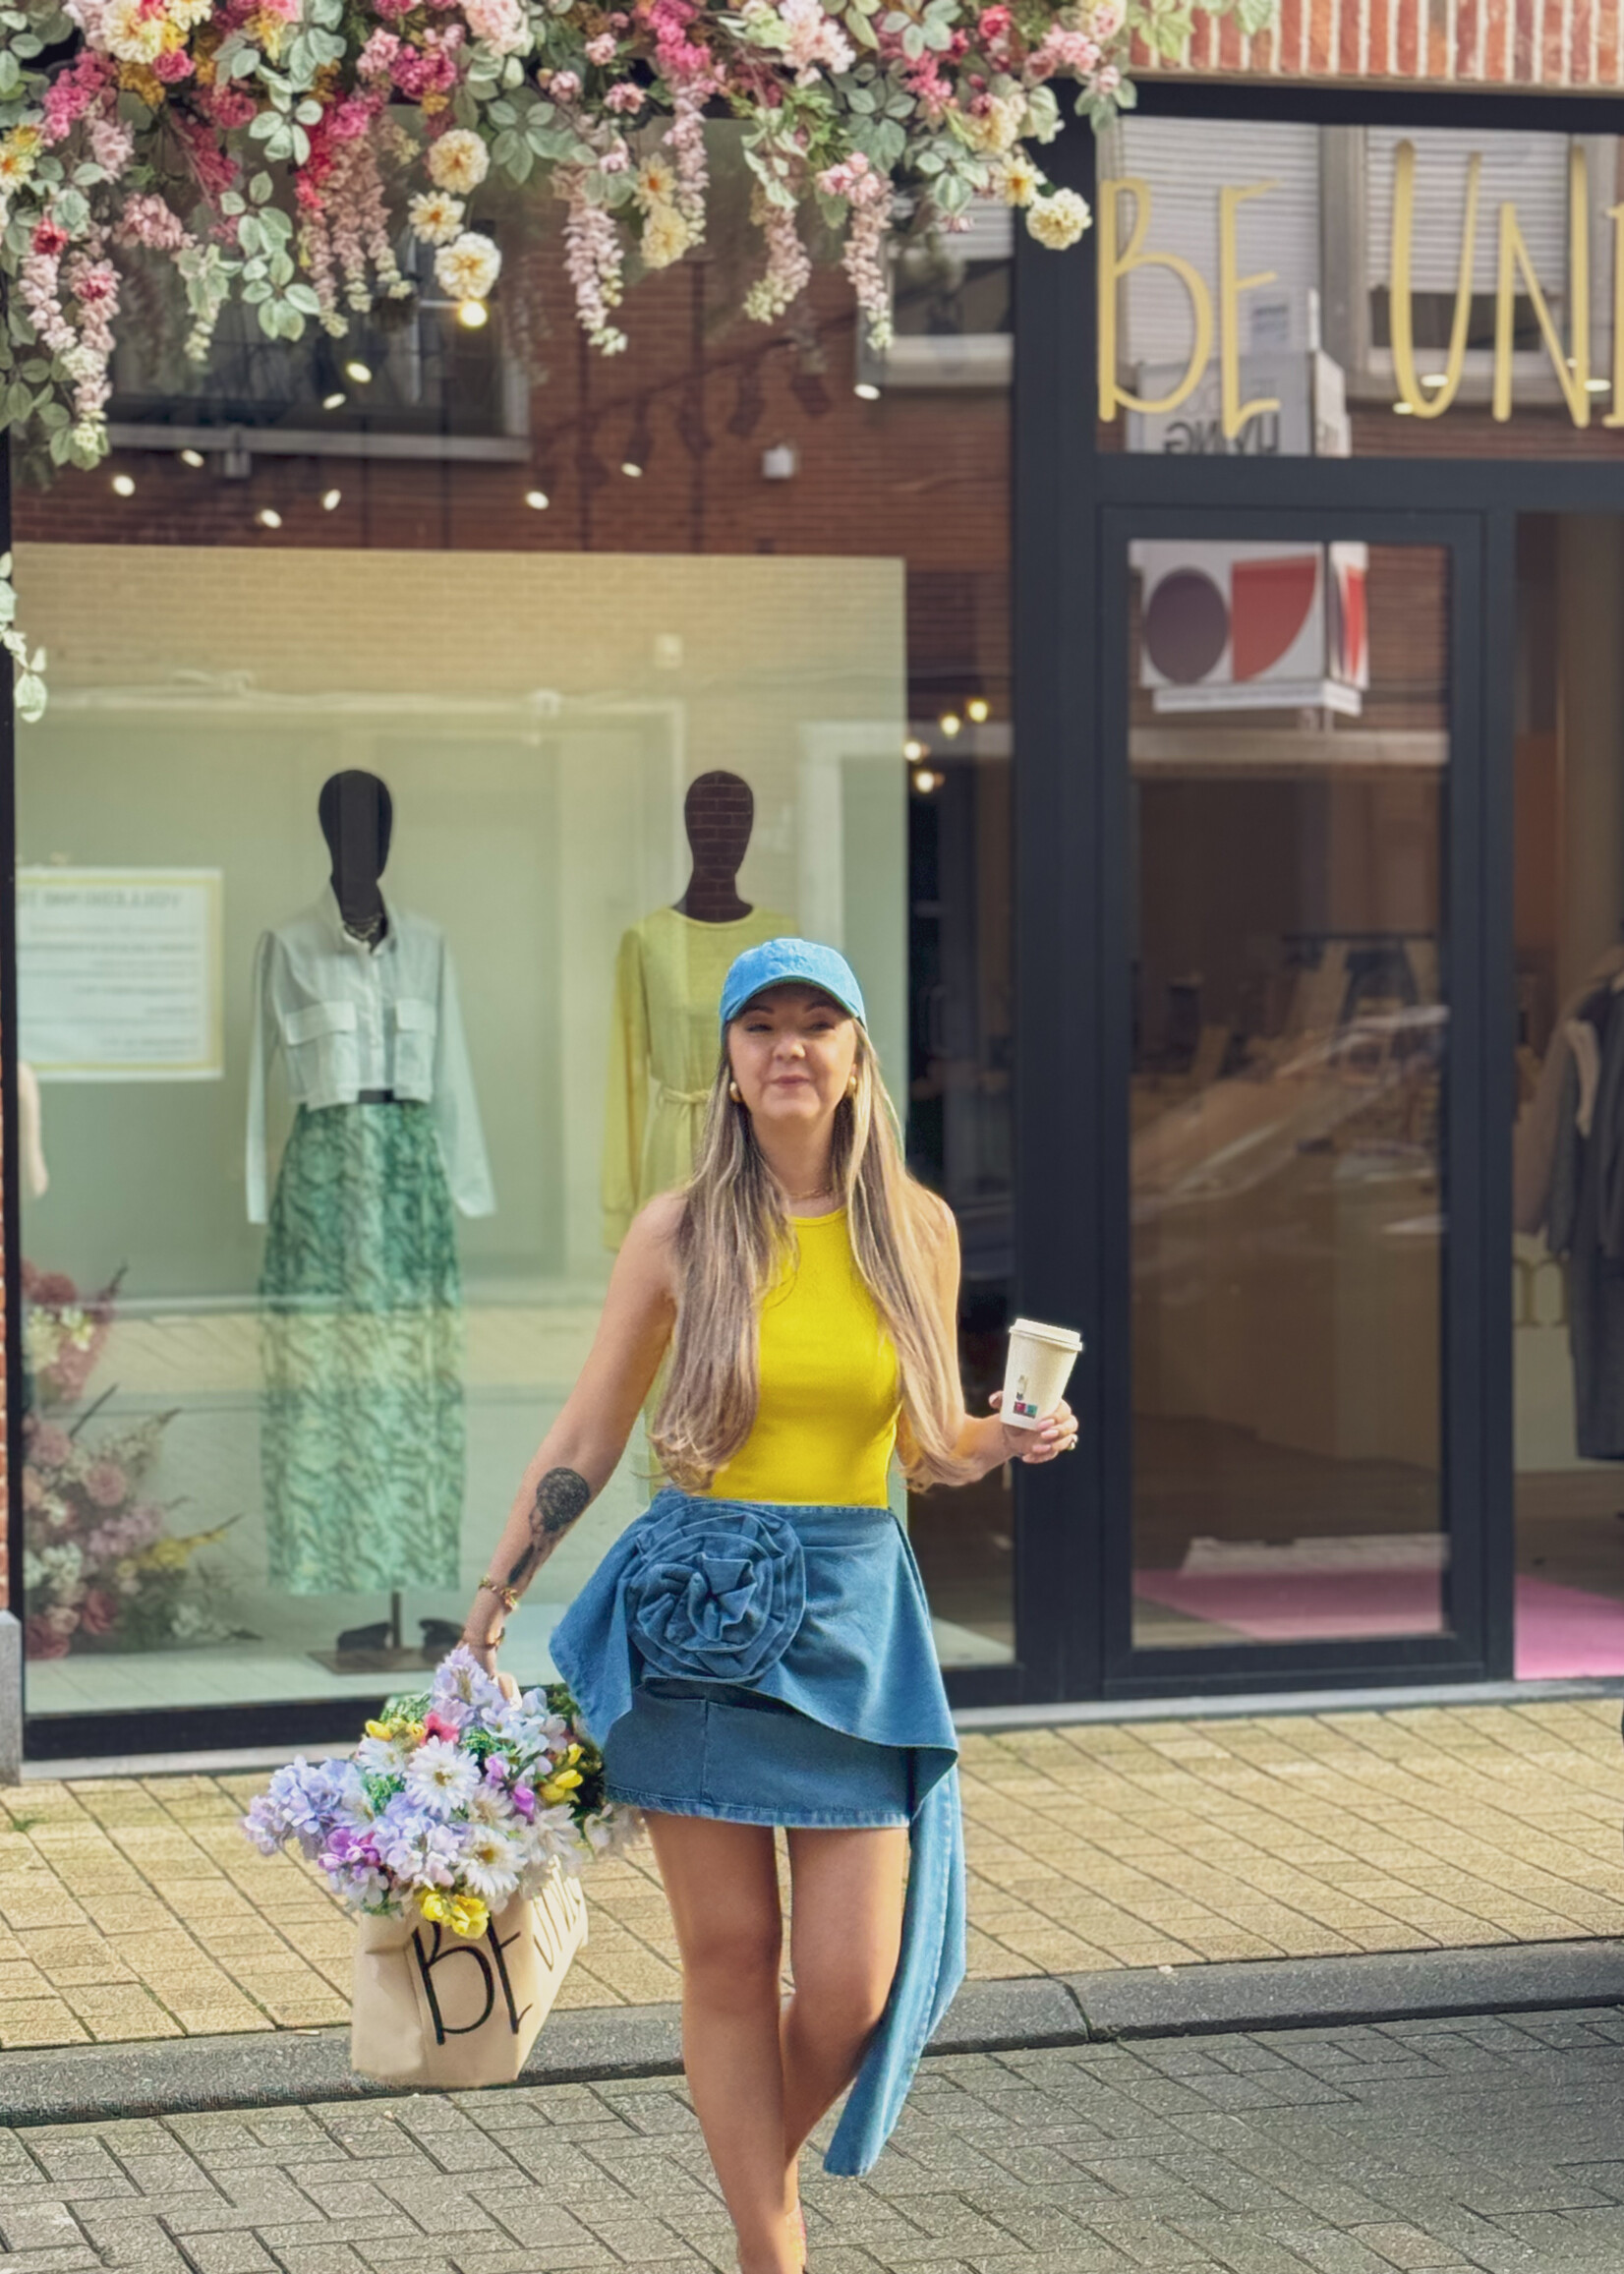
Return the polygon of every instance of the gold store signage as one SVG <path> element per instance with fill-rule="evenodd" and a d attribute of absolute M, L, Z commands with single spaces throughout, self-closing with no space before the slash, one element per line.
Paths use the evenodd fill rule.
<path fill-rule="evenodd" d="M 1273 180 L 1219 188 L 1219 272 L 1216 291 L 1189 261 L 1171 251 L 1146 248 L 1154 217 L 1151 185 L 1142 177 L 1125 176 L 1101 181 L 1098 277 L 1099 405 L 1102 419 L 1113 420 L 1119 408 L 1150 415 L 1170 414 L 1189 398 L 1208 368 L 1217 335 L 1222 432 L 1232 441 L 1251 419 L 1281 409 L 1277 396 L 1242 397 L 1240 321 L 1243 295 L 1278 280 L 1274 271 L 1239 272 L 1236 218 L 1240 207 L 1279 187 Z M 1569 340 L 1563 343 L 1534 265 L 1514 202 L 1499 205 L 1491 416 L 1502 423 L 1513 413 L 1512 375 L 1519 280 L 1537 319 L 1541 339 L 1575 427 L 1589 427 L 1593 411 L 1590 312 L 1589 177 L 1585 149 L 1576 142 L 1569 150 Z M 1459 270 L 1446 367 L 1423 387 L 1417 370 L 1413 318 L 1413 251 L 1416 200 L 1416 146 L 1403 141 L 1395 151 L 1390 276 L 1392 350 L 1399 400 L 1420 419 L 1442 417 L 1458 395 L 1467 351 L 1478 237 L 1481 155 L 1474 153 L 1468 164 Z M 1178 382 L 1161 397 L 1140 397 L 1120 385 L 1118 378 L 1119 287 L 1127 276 L 1157 267 L 1177 277 L 1190 301 L 1193 334 L 1189 361 Z M 1612 406 L 1600 423 L 1607 428 L 1624 428 L 1624 204 L 1607 208 L 1613 227 L 1613 313 L 1610 386 Z M 1125 241 L 1118 210 L 1126 197 L 1133 213 Z"/>

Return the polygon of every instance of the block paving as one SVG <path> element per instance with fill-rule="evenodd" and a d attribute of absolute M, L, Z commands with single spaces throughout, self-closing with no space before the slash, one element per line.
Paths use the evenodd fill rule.
<path fill-rule="evenodd" d="M 962 1768 L 969 1868 L 970 1971 L 984 1978 L 1221 1960 L 1467 1947 L 1624 1935 L 1624 1771 L 1615 1702 L 1587 1701 L 1068 1726 L 966 1734 Z M 292 1856 L 262 1859 L 242 1838 L 235 1821 L 264 1775 L 29 1781 L 0 1806 L 0 2048 L 293 2028 L 346 2020 L 351 1925 L 311 1869 Z M 643 1842 L 625 1859 L 591 1870 L 592 1941 L 565 1985 L 564 2001 L 581 2007 L 665 2002 L 677 1996 L 676 1955 L 652 1857 Z"/>
<path fill-rule="evenodd" d="M 1624 2261 L 1624 2167 L 1617 2113 L 1624 2086 L 1624 2011 L 1274 2032 L 926 2061 L 893 2141 L 865 2180 L 830 2180 L 804 2159 L 811 2274 L 1605 2274 Z M 0 2261 L 20 2274 L 609 2274 L 734 2268 L 727 2227 L 688 2100 L 671 2079 L 646 2079 L 0 2130 Z"/>

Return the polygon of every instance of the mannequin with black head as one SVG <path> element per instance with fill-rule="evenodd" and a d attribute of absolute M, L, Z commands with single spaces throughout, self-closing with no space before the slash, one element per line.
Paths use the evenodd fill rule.
<path fill-rule="evenodd" d="M 751 914 L 751 905 L 738 895 L 736 879 L 750 843 L 754 821 L 754 797 L 747 782 L 727 770 L 713 770 L 694 779 L 684 800 L 684 825 L 692 858 L 691 874 L 683 897 L 674 904 L 678 912 L 701 923 L 732 922 Z"/>
<path fill-rule="evenodd" d="M 381 893 L 396 818 L 389 787 L 373 772 L 351 767 L 324 780 L 316 802 L 328 875 L 315 902 L 264 932 L 256 953 L 247 1160 L 250 1220 L 267 1225 L 261 1276 L 264 1411 L 261 1438 L 270 1582 L 288 1597 L 383 1594 L 389 1619 L 342 1633 L 322 1662 L 382 1673 L 424 1662 L 401 1638 L 401 1590 L 456 1583 L 467 1456 L 461 1374 L 462 1292 L 454 1215 L 489 1216 L 495 1203 L 450 950 L 440 926 Z M 271 1177 L 270 1074 L 278 1061 L 293 1116 Z M 429 1618 L 423 1648 L 435 1649 L 449 1638 Z"/>
<path fill-rule="evenodd" d="M 329 777 L 319 793 L 319 821 L 329 850 L 331 884 L 347 932 L 374 945 L 385 935 L 387 920 L 378 884 L 387 864 L 392 836 L 393 802 L 388 787 L 377 776 L 364 770 L 349 769 Z"/>

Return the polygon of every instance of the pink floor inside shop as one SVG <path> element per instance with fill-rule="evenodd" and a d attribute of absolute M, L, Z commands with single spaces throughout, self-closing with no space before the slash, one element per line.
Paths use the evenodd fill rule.
<path fill-rule="evenodd" d="M 1436 1633 L 1442 1629 L 1439 1577 L 1435 1570 L 1306 1573 L 1275 1578 L 1254 1573 L 1201 1574 L 1146 1570 L 1134 1575 L 1134 1593 L 1148 1602 L 1260 1642 Z M 1516 1674 L 1521 1680 L 1624 1673 L 1624 1602 L 1523 1574 L 1516 1579 Z"/>

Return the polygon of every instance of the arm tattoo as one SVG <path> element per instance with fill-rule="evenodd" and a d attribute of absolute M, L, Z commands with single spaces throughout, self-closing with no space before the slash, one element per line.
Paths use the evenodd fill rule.
<path fill-rule="evenodd" d="M 586 1480 L 567 1466 L 549 1470 L 539 1482 L 529 1516 L 530 1540 L 507 1575 L 507 1586 L 523 1588 L 558 1541 L 583 1513 L 594 1494 Z"/>

